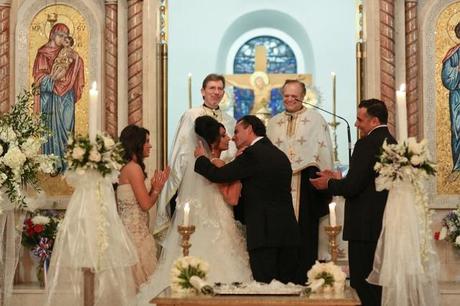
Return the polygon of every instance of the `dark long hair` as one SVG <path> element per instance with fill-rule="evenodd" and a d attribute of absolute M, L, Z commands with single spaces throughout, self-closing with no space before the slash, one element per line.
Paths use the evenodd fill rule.
<path fill-rule="evenodd" d="M 121 132 L 119 139 L 123 147 L 124 151 L 124 155 L 123 157 L 126 162 L 133 160 L 139 164 L 143 172 L 145 177 L 147 177 L 145 170 L 144 158 L 143 153 L 144 145 L 146 141 L 148 135 L 150 134 L 148 130 L 142 127 L 132 124 L 125 127 Z M 133 158 L 135 155 L 135 161 Z"/>

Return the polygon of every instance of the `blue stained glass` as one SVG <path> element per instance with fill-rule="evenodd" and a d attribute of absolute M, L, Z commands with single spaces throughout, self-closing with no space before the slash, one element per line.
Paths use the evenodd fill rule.
<path fill-rule="evenodd" d="M 297 73 L 297 62 L 293 51 L 284 41 L 272 36 L 259 36 L 251 39 L 242 45 L 235 56 L 233 69 L 235 74 L 249 74 L 254 72 L 255 56 L 255 45 L 264 45 L 267 50 L 267 73 Z M 250 113 L 254 98 L 253 91 L 249 89 L 243 89 L 234 87 L 234 98 L 235 102 L 234 111 L 234 117 L 238 119 Z M 271 90 L 271 97 L 269 105 L 272 115 L 275 115 L 284 110 L 282 95 L 279 88 Z"/>

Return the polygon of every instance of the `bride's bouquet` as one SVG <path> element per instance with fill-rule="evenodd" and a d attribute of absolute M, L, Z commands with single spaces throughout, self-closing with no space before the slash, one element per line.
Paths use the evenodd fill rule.
<path fill-rule="evenodd" d="M 191 256 L 185 256 L 177 259 L 173 264 L 171 272 L 171 288 L 173 292 L 183 294 L 196 293 L 196 292 L 204 294 L 213 294 L 214 292 L 213 288 L 206 282 L 206 278 L 209 268 L 209 264 L 199 258 Z"/>
<path fill-rule="evenodd" d="M 26 198 L 24 191 L 24 186 L 30 186 L 39 191 L 38 172 L 51 173 L 54 171 L 55 156 L 51 155 L 46 155 L 40 154 L 41 146 L 47 141 L 47 137 L 49 133 L 40 115 L 33 112 L 33 96 L 32 92 L 25 91 L 18 96 L 16 104 L 12 107 L 11 111 L 0 116 L 0 211 L 15 208 L 23 208 L 27 207 Z M 2 200 L 2 194 L 6 194 L 8 201 Z"/>

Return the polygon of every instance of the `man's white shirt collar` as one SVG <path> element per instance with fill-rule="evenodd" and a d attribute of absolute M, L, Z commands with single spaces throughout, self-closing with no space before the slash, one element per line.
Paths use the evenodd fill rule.
<path fill-rule="evenodd" d="M 367 136 L 371 134 L 372 132 L 378 128 L 383 127 L 387 127 L 387 125 L 385 124 L 381 124 L 383 125 L 379 125 L 373 128 L 367 135 Z"/>
<path fill-rule="evenodd" d="M 256 138 L 251 142 L 250 146 L 251 146 L 264 137 L 260 136 Z"/>

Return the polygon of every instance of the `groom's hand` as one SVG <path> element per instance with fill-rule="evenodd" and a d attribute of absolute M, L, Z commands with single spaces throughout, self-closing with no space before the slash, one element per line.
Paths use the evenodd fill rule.
<path fill-rule="evenodd" d="M 201 156 L 204 156 L 205 154 L 205 150 L 201 141 L 200 139 L 198 142 L 198 144 L 194 152 L 194 156 L 197 158 Z"/>

